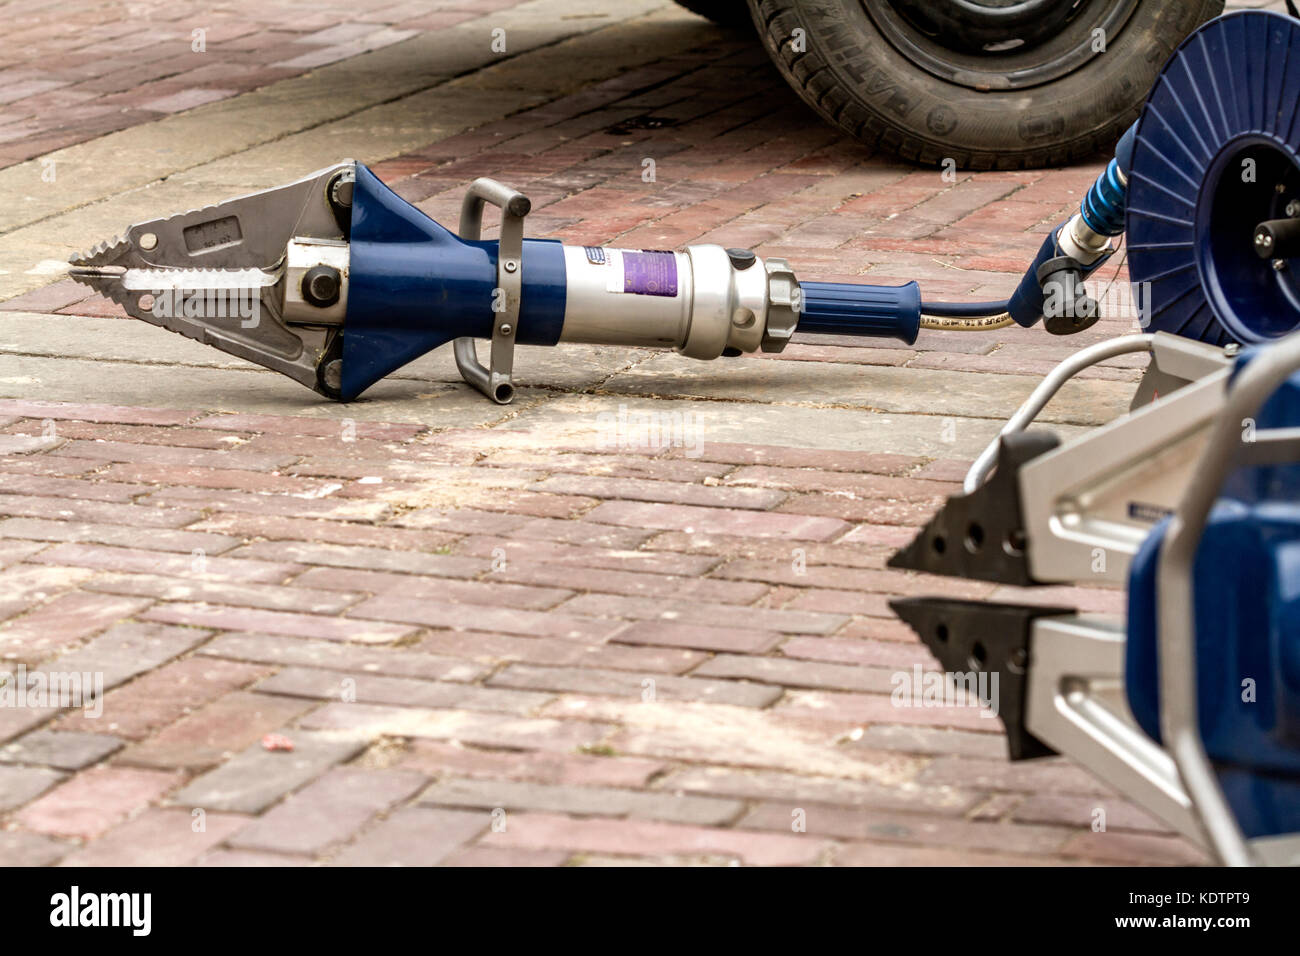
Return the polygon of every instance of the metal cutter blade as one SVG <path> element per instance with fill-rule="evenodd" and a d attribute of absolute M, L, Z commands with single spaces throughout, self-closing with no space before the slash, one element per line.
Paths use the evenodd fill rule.
<path fill-rule="evenodd" d="M 338 327 L 285 322 L 285 258 L 291 240 L 345 241 L 350 223 L 350 196 L 338 184 L 352 182 L 356 165 L 350 160 L 318 171 L 295 182 L 198 209 L 131 225 L 125 233 L 71 258 L 69 276 L 122 306 L 129 315 L 279 372 L 328 395 L 319 370 L 338 340 Z"/>

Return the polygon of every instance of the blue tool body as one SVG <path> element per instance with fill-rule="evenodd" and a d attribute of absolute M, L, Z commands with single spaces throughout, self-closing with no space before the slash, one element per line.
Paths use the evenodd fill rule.
<path fill-rule="evenodd" d="M 1222 788 L 1247 837 L 1300 831 L 1300 464 L 1290 463 L 1243 468 L 1232 474 L 1209 519 L 1197 551 L 1193 575 L 1199 720 L 1205 748 L 1219 775 Z M 1160 741 L 1156 577 L 1160 550 L 1168 524 L 1166 518 L 1145 541 L 1130 568 L 1125 683 L 1130 708 L 1143 731 Z M 1295 375 L 1263 406 L 1255 424 L 1257 430 L 1300 427 L 1300 375 Z M 1249 349 L 1237 365 L 1250 360 Z"/>
<path fill-rule="evenodd" d="M 357 164 L 351 221 L 351 287 L 344 340 L 342 399 L 351 400 L 379 379 L 425 353 L 459 337 L 491 337 L 493 292 L 497 285 L 497 242 L 463 240 L 395 194 L 362 164 Z M 518 341 L 524 344 L 555 345 L 563 324 L 566 290 L 564 260 L 559 241 L 525 239 Z"/>
<path fill-rule="evenodd" d="M 343 343 L 340 397 L 348 402 L 383 377 L 425 353 L 460 337 L 491 338 L 497 274 L 498 243 L 494 240 L 468 241 L 459 237 L 392 192 L 365 166 L 357 163 L 350 224 L 350 289 Z M 898 338 L 911 345 L 920 328 L 921 298 L 915 281 L 899 287 L 811 282 L 803 284 L 802 330 L 837 334 Z M 562 336 L 569 296 L 563 244 L 553 240 L 524 239 L 519 316 L 515 342 L 531 345 L 555 345 Z"/>

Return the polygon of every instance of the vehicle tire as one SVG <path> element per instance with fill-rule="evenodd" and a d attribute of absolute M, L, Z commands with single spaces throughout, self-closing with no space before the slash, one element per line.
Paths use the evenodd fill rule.
<path fill-rule="evenodd" d="M 879 0 L 747 0 L 766 49 L 785 78 L 818 113 L 861 141 L 928 165 L 952 158 L 963 169 L 1013 169 L 1066 164 L 1107 150 L 1138 115 L 1152 81 L 1178 44 L 1198 25 L 1223 11 L 1224 0 L 1078 0 L 1074 4 L 1047 0 Z"/>
<path fill-rule="evenodd" d="M 675 0 L 679 5 L 720 25 L 733 28 L 749 27 L 752 21 L 746 0 Z"/>

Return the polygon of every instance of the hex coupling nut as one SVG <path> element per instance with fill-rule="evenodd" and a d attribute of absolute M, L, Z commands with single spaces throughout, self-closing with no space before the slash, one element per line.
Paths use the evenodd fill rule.
<path fill-rule="evenodd" d="M 761 342 L 761 351 L 766 352 L 781 352 L 788 343 L 799 321 L 802 299 L 800 286 L 788 262 L 780 258 L 766 258 L 763 263 L 767 273 L 768 297 L 766 325 Z"/>

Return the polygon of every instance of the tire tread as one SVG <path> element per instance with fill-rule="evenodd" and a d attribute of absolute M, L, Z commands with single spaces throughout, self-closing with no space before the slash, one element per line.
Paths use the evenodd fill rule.
<path fill-rule="evenodd" d="M 1133 105 L 1098 129 L 1057 142 L 1021 148 L 954 149 L 940 141 L 923 137 L 883 115 L 869 103 L 836 81 L 819 88 L 818 80 L 828 73 L 833 81 L 836 75 L 831 64 L 810 43 L 807 51 L 792 52 L 788 40 L 796 26 L 805 25 L 812 15 L 800 12 L 807 0 L 748 0 L 752 16 L 766 50 L 781 74 L 807 104 L 824 119 L 870 147 L 883 147 L 907 160 L 919 163 L 939 162 L 946 157 L 954 158 L 960 167 L 977 170 L 1013 170 L 1066 164 L 1088 159 L 1111 147 L 1140 113 L 1141 103 Z M 1198 0 L 1198 24 L 1222 12 L 1225 0 Z"/>

